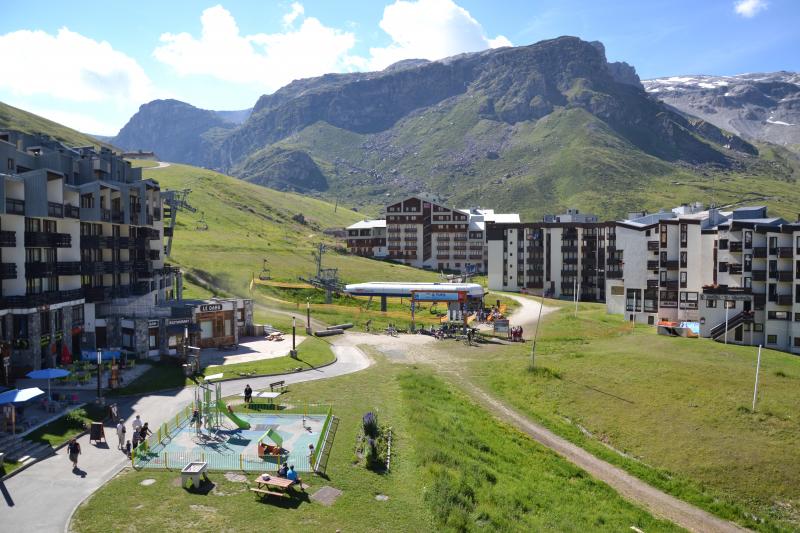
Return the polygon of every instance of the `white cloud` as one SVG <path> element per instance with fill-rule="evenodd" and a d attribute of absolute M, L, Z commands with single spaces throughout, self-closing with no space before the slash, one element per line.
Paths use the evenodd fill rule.
<path fill-rule="evenodd" d="M 291 3 L 291 11 L 283 16 L 282 19 L 285 26 L 291 26 L 297 18 L 303 15 L 305 11 L 303 5 L 297 2 Z"/>
<path fill-rule="evenodd" d="M 736 13 L 746 18 L 751 18 L 760 12 L 766 9 L 768 5 L 765 0 L 737 0 L 734 5 L 734 9 Z"/>
<path fill-rule="evenodd" d="M 60 29 L 55 36 L 42 31 L 19 30 L 0 36 L 0 49 L 7 52 L 0 55 L 0 71 L 6 74 L 0 77 L 0 89 L 8 89 L 12 94 L 25 96 L 44 95 L 64 100 L 87 102 L 116 101 L 141 103 L 154 96 L 150 79 L 134 59 L 115 49 L 106 41 L 99 42 L 65 28 Z"/>
<path fill-rule="evenodd" d="M 26 107 L 26 110 L 40 116 L 82 132 L 97 135 L 114 136 L 120 130 L 119 125 L 110 124 L 95 117 L 78 112 L 67 111 L 48 108 Z"/>
<path fill-rule="evenodd" d="M 434 60 L 461 53 L 478 51 L 503 46 L 511 46 L 511 42 L 501 34 L 493 38 L 487 37 L 481 24 L 472 17 L 470 13 L 450 0 L 398 0 L 386 7 L 379 25 L 392 38 L 392 43 L 386 47 L 370 49 L 370 68 L 381 69 L 401 59 L 420 58 Z"/>
<path fill-rule="evenodd" d="M 320 75 L 326 73 L 352 70 L 363 62 L 349 55 L 355 43 L 355 36 L 351 33 L 324 26 L 319 20 L 313 17 L 305 17 L 297 29 L 288 27 L 282 33 L 241 35 L 235 19 L 224 7 L 217 5 L 203 11 L 201 18 L 202 34 L 198 39 L 186 32 L 177 34 L 165 33 L 159 38 L 163 44 L 155 49 L 154 56 L 160 61 L 172 67 L 181 75 L 209 75 L 223 80 L 240 83 L 257 83 L 272 92 L 295 79 Z M 292 4 L 292 11 L 283 19 L 293 21 L 302 15 L 302 5 Z"/>

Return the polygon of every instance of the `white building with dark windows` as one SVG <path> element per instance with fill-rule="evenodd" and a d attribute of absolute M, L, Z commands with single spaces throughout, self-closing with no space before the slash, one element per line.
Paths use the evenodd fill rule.
<path fill-rule="evenodd" d="M 487 224 L 489 289 L 514 291 L 523 290 L 556 298 L 573 299 L 577 289 L 580 301 L 605 301 L 609 313 L 620 314 L 645 324 L 698 322 L 701 336 L 743 344 L 756 344 L 800 354 L 800 224 L 768 216 L 766 207 L 744 207 L 726 211 L 693 204 L 657 213 L 633 213 L 624 221 L 598 222 L 596 218 L 571 211 L 564 215 L 546 216 L 543 223 Z"/>
<path fill-rule="evenodd" d="M 487 254 L 486 223 L 499 223 L 510 224 L 519 222 L 519 215 L 495 213 L 492 209 L 458 209 L 446 207 L 443 201 L 424 196 L 414 196 L 386 206 L 386 219 L 361 221 L 346 228 L 348 233 L 347 247 L 351 253 L 376 258 L 385 257 L 414 267 L 444 271 L 468 272 L 479 273 L 486 272 L 488 258 Z"/>

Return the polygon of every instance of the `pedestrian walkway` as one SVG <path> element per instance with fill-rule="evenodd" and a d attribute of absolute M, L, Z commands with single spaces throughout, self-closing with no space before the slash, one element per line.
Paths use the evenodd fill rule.
<path fill-rule="evenodd" d="M 128 459 L 117 447 L 115 424 L 107 420 L 105 428 L 107 443 L 97 446 L 90 443 L 86 435 L 79 440 L 82 450 L 78 465 L 80 470 L 73 472 L 64 447 L 53 456 L 39 462 L 0 485 L 5 507 L 2 511 L 3 531 L 65 532 L 74 509 L 89 496 L 128 464 Z M 154 428 L 170 419 L 193 398 L 193 388 L 187 388 L 166 393 L 158 393 L 139 398 L 121 400 L 117 402 L 120 414 L 125 418 L 129 436 L 133 417 L 137 414 Z M 332 348 L 338 360 L 332 365 L 280 377 L 288 384 L 298 383 L 340 376 L 367 368 L 371 362 L 361 350 L 353 346 L 338 346 L 334 344 Z M 268 388 L 275 377 L 233 379 L 222 383 L 223 395 L 239 394 L 247 382 L 254 389 Z"/>

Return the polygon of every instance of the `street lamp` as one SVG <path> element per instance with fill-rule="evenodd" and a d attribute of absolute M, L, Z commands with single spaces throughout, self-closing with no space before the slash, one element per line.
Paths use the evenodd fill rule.
<path fill-rule="evenodd" d="M 97 398 L 98 404 L 102 404 L 101 385 L 102 361 L 102 350 L 98 347 L 96 352 L 97 360 Z"/>
<path fill-rule="evenodd" d="M 292 349 L 290 353 L 291 357 L 296 358 L 297 358 L 296 343 L 296 317 L 292 315 Z"/>
<path fill-rule="evenodd" d="M 310 297 L 307 297 L 307 311 L 306 330 L 306 334 L 309 335 L 311 334 L 310 315 Z"/>

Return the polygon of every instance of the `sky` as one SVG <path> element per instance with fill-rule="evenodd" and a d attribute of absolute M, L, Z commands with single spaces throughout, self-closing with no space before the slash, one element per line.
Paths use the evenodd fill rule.
<path fill-rule="evenodd" d="M 333 72 L 379 70 L 399 60 L 413 58 L 439 59 L 447 56 L 502 46 L 521 46 L 564 35 L 604 42 L 608 60 L 632 63 L 642 79 L 685 74 L 729 75 L 749 72 L 800 71 L 800 0 L 286 0 L 153 1 L 85 0 L 80 2 L 0 0 L 0 100 L 88 133 L 114 136 L 143 103 L 159 98 L 175 98 L 205 109 L 230 110 L 251 108 L 261 94 L 270 94 L 293 80 Z"/>

